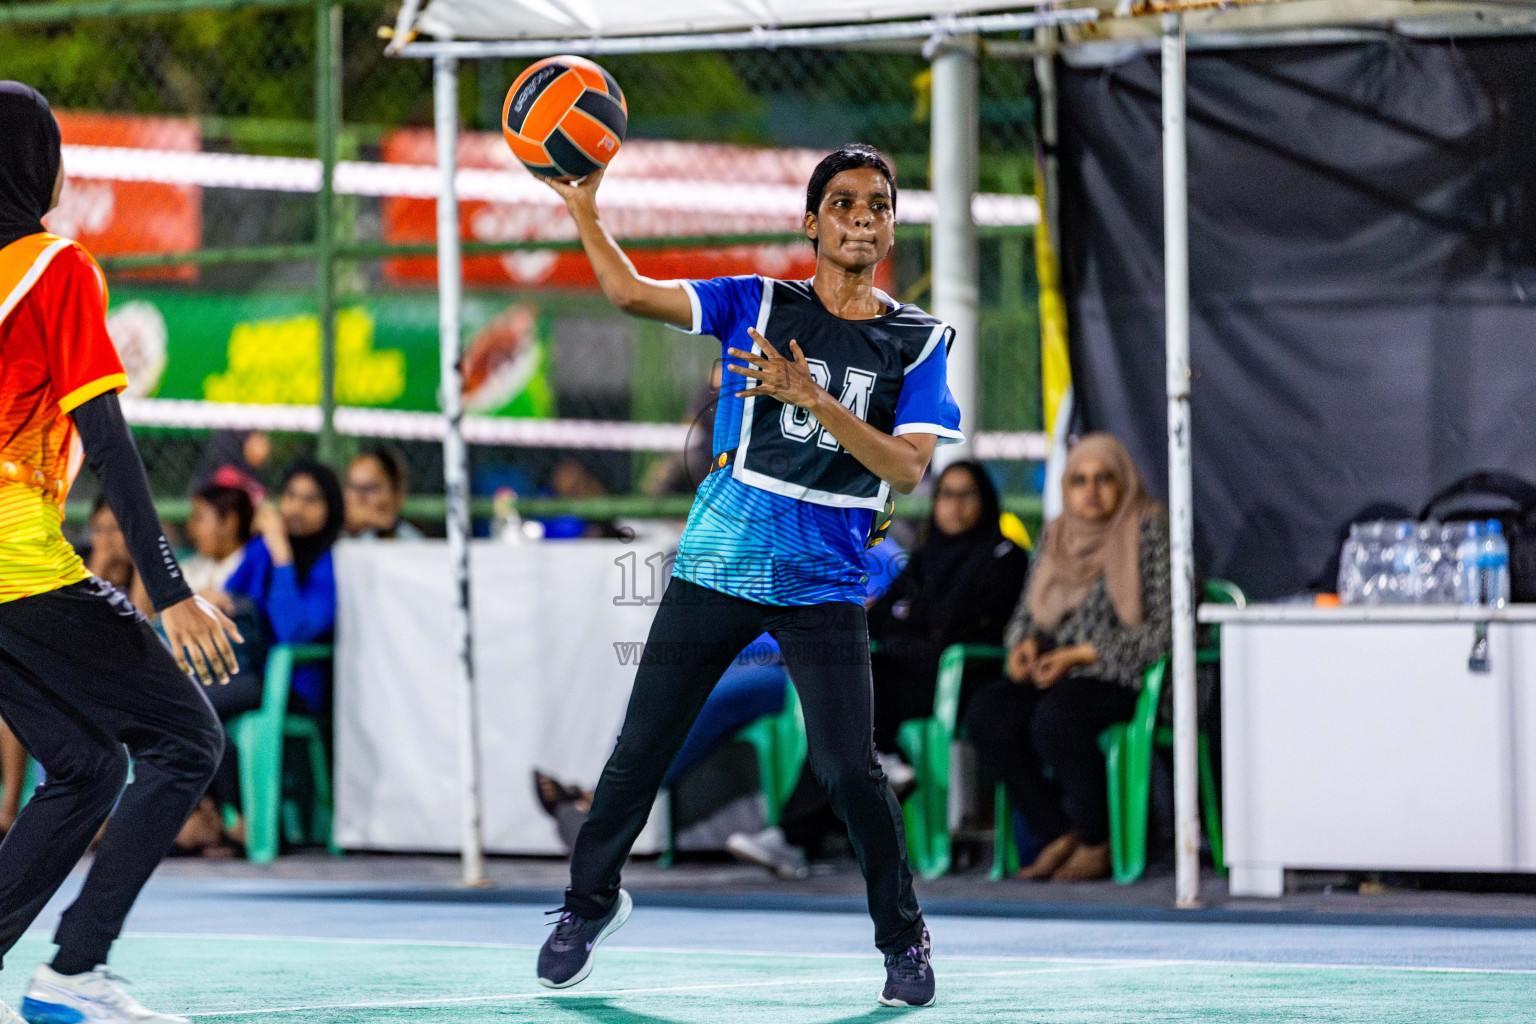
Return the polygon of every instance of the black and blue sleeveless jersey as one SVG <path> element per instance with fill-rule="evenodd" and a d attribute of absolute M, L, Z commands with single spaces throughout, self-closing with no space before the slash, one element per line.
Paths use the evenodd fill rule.
<path fill-rule="evenodd" d="M 863 547 L 874 517 L 889 496 L 889 486 L 843 449 L 809 412 L 765 396 L 735 397 L 756 382 L 728 370 L 723 377 L 713 443 L 714 454 L 732 453 L 727 467 L 709 474 L 700 486 L 678 552 L 673 574 L 706 587 L 769 605 L 803 605 L 834 601 L 864 601 Z M 826 311 L 808 282 L 748 276 L 684 282 L 693 308 L 691 333 L 711 334 L 726 348 L 759 351 L 746 331 L 753 326 L 789 359 L 789 341 L 797 339 L 817 381 L 862 419 L 888 434 L 931 433 L 943 444 L 962 441 L 959 410 L 946 384 L 945 361 L 953 329 L 920 309 L 880 295 L 891 311 L 873 320 L 844 320 Z"/>

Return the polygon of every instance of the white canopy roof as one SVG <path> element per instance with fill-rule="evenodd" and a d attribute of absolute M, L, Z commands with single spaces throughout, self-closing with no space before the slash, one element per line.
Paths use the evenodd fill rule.
<path fill-rule="evenodd" d="M 1036 7 L 1039 0 L 1020 0 L 666 0 L 648 3 L 638 0 L 431 0 L 417 21 L 417 29 L 434 36 L 467 39 L 554 39 L 733 31 L 796 26 L 841 25 L 922 17 L 973 14 Z"/>

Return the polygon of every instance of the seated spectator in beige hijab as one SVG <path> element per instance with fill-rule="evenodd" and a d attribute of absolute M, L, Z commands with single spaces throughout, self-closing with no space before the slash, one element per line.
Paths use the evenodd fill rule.
<path fill-rule="evenodd" d="M 1004 783 L 1010 804 L 1021 812 L 1031 836 L 1044 845 L 1032 864 L 1019 873 L 1021 878 L 1078 881 L 1107 877 L 1111 870 L 1105 761 L 1097 740 L 1104 728 L 1133 716 L 1145 669 L 1171 647 L 1171 603 L 1168 527 L 1165 511 L 1144 490 L 1142 479 L 1123 443 L 1105 433 L 1085 436 L 1069 455 L 1063 478 L 1064 513 L 1046 527 L 1004 640 L 1009 650 L 1006 676 L 975 696 L 967 716 L 968 731 L 983 767 Z"/>

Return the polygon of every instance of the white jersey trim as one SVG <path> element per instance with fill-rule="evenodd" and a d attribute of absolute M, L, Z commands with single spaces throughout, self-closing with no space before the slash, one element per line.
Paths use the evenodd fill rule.
<path fill-rule="evenodd" d="M 60 238 L 48 246 L 38 255 L 30 268 L 0 305 L 0 322 L 2 322 L 33 287 L 55 257 L 62 251 L 75 243 L 71 239 Z"/>
<path fill-rule="evenodd" d="M 929 358 L 943 338 L 945 331 L 949 329 L 947 324 L 941 322 L 936 325 L 923 349 L 915 360 L 904 368 L 904 375 L 909 374 Z"/>
<path fill-rule="evenodd" d="M 937 435 L 937 445 L 962 443 L 966 440 L 963 432 L 932 423 L 914 422 L 908 422 L 895 426 L 891 436 L 898 436 L 911 433 L 927 433 Z"/>
<path fill-rule="evenodd" d="M 744 469 L 739 458 L 732 466 L 732 478 L 749 486 L 813 504 L 845 508 L 865 508 L 877 511 L 883 509 L 889 494 L 889 483 L 882 479 L 876 495 L 872 497 L 860 497 L 834 492 L 830 492 L 789 483 L 767 475 Z"/>
<path fill-rule="evenodd" d="M 702 335 L 702 306 L 692 282 L 680 278 L 676 283 L 682 286 L 689 299 L 692 319 L 691 327 L 684 328 L 670 323 L 665 323 L 668 328 L 692 335 Z"/>

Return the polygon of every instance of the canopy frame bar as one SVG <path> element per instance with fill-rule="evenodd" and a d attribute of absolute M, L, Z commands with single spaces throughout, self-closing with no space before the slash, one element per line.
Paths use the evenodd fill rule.
<path fill-rule="evenodd" d="M 508 57 L 534 58 L 560 53 L 587 55 L 657 53 L 705 50 L 731 50 L 862 44 L 890 40 L 943 38 L 957 35 L 1029 31 L 1046 26 L 1089 23 L 1098 20 L 1099 12 L 1094 7 L 1005 14 L 935 18 L 913 21 L 789 28 L 755 28 L 743 31 L 645 36 L 562 38 L 518 40 L 446 40 L 431 42 L 410 42 L 390 51 L 406 57 L 452 56 L 465 59 Z"/>

